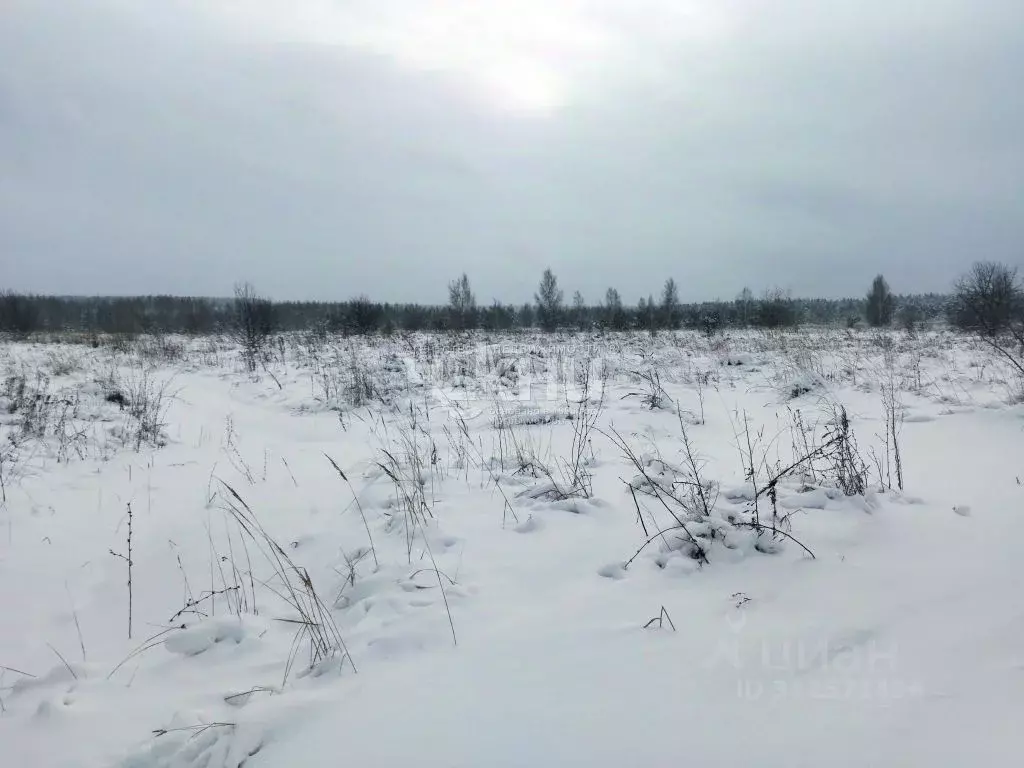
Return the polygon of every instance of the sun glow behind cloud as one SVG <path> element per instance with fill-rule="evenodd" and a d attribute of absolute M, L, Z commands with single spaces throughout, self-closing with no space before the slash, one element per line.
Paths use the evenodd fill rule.
<path fill-rule="evenodd" d="M 600 72 L 624 65 L 639 46 L 624 18 L 635 19 L 635 8 L 624 0 L 434 0 L 425 3 L 406 0 L 352 0 L 343 3 L 330 0 L 307 0 L 299 5 L 276 0 L 207 0 L 195 6 L 225 23 L 237 33 L 267 35 L 284 42 L 339 47 L 388 58 L 407 68 L 449 76 L 471 97 L 495 109 L 525 116 L 550 116 L 571 102 L 576 94 L 595 83 Z M 722 30 L 724 15 L 711 4 L 680 0 L 676 4 L 638 0 L 646 17 L 645 24 L 672 38 L 705 39 Z"/>
<path fill-rule="evenodd" d="M 496 108 L 526 114 L 543 115 L 554 111 L 566 103 L 573 86 L 584 70 L 612 54 L 617 41 L 610 33 L 585 18 L 533 0 L 478 2 L 446 0 L 427 4 L 390 3 L 361 15 L 362 19 L 347 36 L 347 43 L 389 57 L 410 68 L 445 73 L 466 86 L 469 93 Z"/>
<path fill-rule="evenodd" d="M 528 60 L 510 61 L 495 64 L 477 74 L 478 86 L 485 97 L 489 97 L 499 107 L 523 113 L 540 114 L 553 112 L 563 105 L 568 96 L 568 85 L 559 72 L 543 64 Z"/>

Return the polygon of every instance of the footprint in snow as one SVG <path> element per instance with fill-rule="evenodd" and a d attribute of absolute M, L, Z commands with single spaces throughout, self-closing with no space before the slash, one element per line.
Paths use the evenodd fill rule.
<path fill-rule="evenodd" d="M 527 520 L 515 526 L 514 531 L 521 533 L 528 533 L 536 531 L 542 527 L 539 519 L 531 515 Z"/>
<path fill-rule="evenodd" d="M 219 644 L 232 645 L 239 645 L 247 638 L 248 626 L 236 618 L 210 618 L 190 627 L 176 631 L 168 636 L 163 645 L 169 652 L 184 656 L 196 656 Z"/>
<path fill-rule="evenodd" d="M 626 571 L 624 567 L 621 563 L 614 563 L 601 567 L 598 571 L 598 575 L 614 580 L 623 580 L 626 576 Z"/>
<path fill-rule="evenodd" d="M 907 414 L 903 420 L 907 423 L 927 423 L 935 421 L 935 417 L 927 414 Z"/>

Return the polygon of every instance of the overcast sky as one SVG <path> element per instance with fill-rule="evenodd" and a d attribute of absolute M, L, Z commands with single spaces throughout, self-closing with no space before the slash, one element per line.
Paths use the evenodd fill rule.
<path fill-rule="evenodd" d="M 1017 0 L 222 0 L 0 0 L 0 287 L 51 293 L 227 295 L 239 279 L 276 298 L 344 299 L 360 293 L 391 301 L 445 302 L 447 282 L 466 270 L 480 300 L 528 301 L 545 266 L 552 266 L 568 296 L 577 289 L 596 303 L 610 284 L 632 303 L 674 275 L 684 299 L 732 298 L 741 288 L 779 286 L 799 295 L 861 295 L 881 270 L 897 292 L 943 290 L 974 259 L 1024 263 L 1024 2 Z"/>

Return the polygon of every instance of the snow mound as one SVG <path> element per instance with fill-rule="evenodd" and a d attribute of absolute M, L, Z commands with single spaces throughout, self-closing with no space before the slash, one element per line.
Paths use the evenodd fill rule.
<path fill-rule="evenodd" d="M 248 634 L 247 624 L 237 617 L 230 616 L 221 618 L 211 618 L 171 634 L 164 643 L 166 649 L 172 653 L 184 656 L 196 656 L 219 644 L 229 644 L 240 645 L 246 638 Z"/>

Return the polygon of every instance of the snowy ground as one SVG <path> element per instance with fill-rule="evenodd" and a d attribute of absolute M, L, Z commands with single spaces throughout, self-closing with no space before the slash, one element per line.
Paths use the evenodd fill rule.
<path fill-rule="evenodd" d="M 7 766 L 261 767 L 396 766 L 949 766 L 1017 763 L 1019 723 L 1024 722 L 1023 476 L 1020 384 L 992 354 L 973 340 L 938 332 L 919 336 L 809 331 L 787 334 L 534 337 L 397 336 L 374 341 L 296 337 L 275 343 L 254 375 L 246 371 L 239 351 L 215 340 L 143 339 L 127 346 L 7 343 L 0 349 L 3 506 L 0 518 L 0 765 Z M 886 451 L 886 402 L 895 414 L 905 489 L 898 491 L 894 450 Z M 131 610 L 129 638 L 128 525 L 131 530 Z M 835 437 L 844 407 L 851 431 Z"/>

